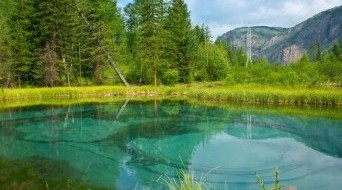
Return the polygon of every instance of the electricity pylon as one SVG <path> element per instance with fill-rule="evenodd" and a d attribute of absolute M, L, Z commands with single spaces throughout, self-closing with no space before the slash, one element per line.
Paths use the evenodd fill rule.
<path fill-rule="evenodd" d="M 247 46 L 247 51 L 246 49 L 247 54 L 246 67 L 248 67 L 250 63 L 250 65 L 254 64 L 252 62 L 252 37 L 251 29 L 249 27 L 247 30 L 247 37 L 246 41 L 247 40 L 246 44 Z"/>

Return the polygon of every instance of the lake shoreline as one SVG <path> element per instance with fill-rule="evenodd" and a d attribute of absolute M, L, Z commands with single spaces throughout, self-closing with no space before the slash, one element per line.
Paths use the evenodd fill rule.
<path fill-rule="evenodd" d="M 173 98 L 184 98 L 195 101 L 209 101 L 213 102 L 255 105 L 285 105 L 308 106 L 317 106 L 342 107 L 342 90 L 337 88 L 317 89 L 282 88 L 245 85 L 237 86 L 224 86 L 202 85 L 177 85 L 175 86 L 134 86 L 130 87 L 118 86 L 78 87 L 37 88 L 3 89 L 0 92 L 0 102 L 7 103 L 17 101 L 46 100 L 48 99 L 63 100 L 93 98 L 111 98 L 115 97 L 128 98 L 133 98 L 137 97 L 144 98 L 154 97 Z"/>
<path fill-rule="evenodd" d="M 0 101 L 1 103 L 0 110 L 5 109 L 20 108 L 32 106 L 65 106 L 96 103 L 121 103 L 127 100 L 145 102 L 153 101 L 159 104 L 165 101 L 185 101 L 192 105 L 218 107 L 231 109 L 246 110 L 256 112 L 270 112 L 284 114 L 311 116 L 322 116 L 337 119 L 342 119 L 342 91 L 338 89 L 313 89 L 309 90 L 298 89 L 294 89 L 291 95 L 289 92 L 293 89 L 283 89 L 268 87 L 263 87 L 264 91 L 263 93 L 261 87 L 245 86 L 237 86 L 231 87 L 223 86 L 195 86 L 179 85 L 171 87 L 167 86 L 163 87 L 143 86 L 136 87 L 111 86 L 89 87 L 74 87 L 40 88 L 6 89 L 0 91 Z"/>

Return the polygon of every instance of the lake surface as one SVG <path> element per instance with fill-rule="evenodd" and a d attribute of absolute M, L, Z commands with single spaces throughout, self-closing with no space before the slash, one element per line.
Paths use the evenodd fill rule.
<path fill-rule="evenodd" d="M 11 109 L 0 112 L 0 189 L 17 189 L 22 186 L 31 189 L 64 189 L 68 187 L 86 189 L 165 189 L 167 181 L 177 180 L 180 173 L 184 170 L 194 174 L 197 179 L 204 179 L 207 187 L 214 189 L 259 189 L 256 180 L 257 172 L 268 186 L 274 181 L 274 168 L 279 167 L 281 183 L 286 186 L 295 186 L 300 190 L 327 189 L 333 190 L 342 188 L 342 120 L 319 117 L 297 116 L 237 109 L 208 107 L 195 105 L 180 101 L 169 101 L 147 102 L 127 101 L 120 103 L 93 104 L 70 106 L 40 106 Z"/>

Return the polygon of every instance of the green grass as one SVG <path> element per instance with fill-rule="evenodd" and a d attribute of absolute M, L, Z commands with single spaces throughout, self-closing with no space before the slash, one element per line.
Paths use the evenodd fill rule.
<path fill-rule="evenodd" d="M 321 89 L 281 88 L 263 86 L 243 85 L 238 85 L 236 86 L 222 86 L 190 88 L 187 92 L 189 97 L 196 100 L 209 100 L 222 102 L 237 103 L 249 104 L 280 105 L 320 105 L 336 107 L 342 107 L 342 89 L 330 88 Z"/>
<path fill-rule="evenodd" d="M 208 190 L 208 189 L 204 184 L 204 179 L 202 178 L 201 180 L 197 181 L 194 176 L 194 175 L 184 171 L 181 171 L 181 175 L 178 181 L 174 180 L 176 179 L 167 178 L 166 183 L 167 186 L 169 190 Z"/>
<path fill-rule="evenodd" d="M 185 171 L 181 171 L 181 174 L 178 182 L 174 179 L 167 178 L 166 183 L 168 187 L 169 190 L 209 190 L 209 188 L 205 186 L 205 177 L 204 177 L 197 181 L 194 176 L 194 175 L 190 173 Z M 260 190 L 281 190 L 285 188 L 280 182 L 279 175 L 279 169 L 275 167 L 274 179 L 273 184 L 271 187 L 267 188 L 264 183 L 261 176 L 258 173 L 256 176 L 256 181 L 259 186 Z"/>
<path fill-rule="evenodd" d="M 268 188 L 266 187 L 260 175 L 257 174 L 257 181 L 259 186 L 261 190 L 281 190 L 285 187 L 282 185 L 281 184 L 279 178 L 279 170 L 277 167 L 275 170 L 275 177 L 273 186 Z"/>
<path fill-rule="evenodd" d="M 99 87 L 67 87 L 45 88 L 34 88 L 12 89 L 5 89 L 0 92 L 0 98 L 3 102 L 10 101 L 22 100 L 43 99 L 75 99 L 95 97 L 103 97 L 124 96 L 126 92 L 125 87 L 117 86 L 101 86 Z"/>
<path fill-rule="evenodd" d="M 51 99 L 58 100 L 73 99 L 96 98 L 131 97 L 181 97 L 196 101 L 210 101 L 222 103 L 247 104 L 278 105 L 296 105 L 305 106 L 310 105 L 319 106 L 342 107 L 342 90 L 338 88 L 305 89 L 299 88 L 280 88 L 251 85 L 243 85 L 227 86 L 220 83 L 198 83 L 190 85 L 162 86 L 158 87 L 150 86 L 135 86 L 131 87 L 115 86 L 83 87 L 68 87 L 46 88 L 3 89 L 0 92 L 0 102 L 4 103 L 8 102 L 38 100 L 47 100 Z"/>

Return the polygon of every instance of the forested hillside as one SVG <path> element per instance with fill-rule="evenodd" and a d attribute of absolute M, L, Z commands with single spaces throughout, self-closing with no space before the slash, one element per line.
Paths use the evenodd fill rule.
<path fill-rule="evenodd" d="M 254 67 L 245 68 L 246 56 L 243 47 L 237 48 L 229 44 L 211 41 L 210 29 L 204 25 L 200 26 L 192 24 L 185 0 L 136 0 L 122 9 L 118 8 L 116 1 L 106 0 L 0 0 L 0 82 L 2 87 L 9 88 L 40 86 L 54 87 L 59 86 L 106 85 L 120 84 L 124 82 L 117 75 L 121 73 L 128 83 L 135 85 L 147 84 L 160 85 L 172 85 L 178 83 L 189 83 L 199 81 L 214 81 L 223 80 L 230 84 L 243 83 L 259 83 L 273 85 L 293 85 L 302 84 L 309 85 L 330 82 L 341 84 L 342 66 L 341 62 L 342 42 L 336 43 L 332 50 L 325 50 L 316 47 L 316 54 L 308 58 L 305 53 L 301 60 L 289 67 L 282 67 L 268 64 L 267 59 L 254 60 Z"/>

